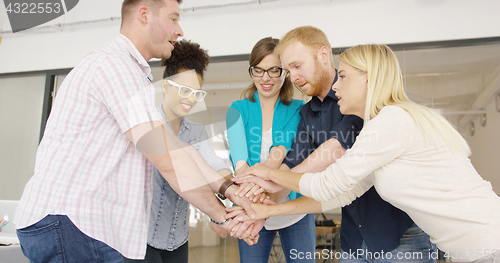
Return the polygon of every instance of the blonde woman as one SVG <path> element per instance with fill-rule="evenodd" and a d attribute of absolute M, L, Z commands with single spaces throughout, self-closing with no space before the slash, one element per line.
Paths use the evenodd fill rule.
<path fill-rule="evenodd" d="M 364 119 L 365 125 L 352 148 L 324 171 L 319 173 L 296 174 L 257 166 L 248 169 L 241 175 L 253 175 L 271 181 L 319 201 L 329 201 L 322 203 L 324 208 L 345 205 L 361 195 L 373 185 L 382 198 L 405 212 L 427 233 L 431 236 L 431 240 L 454 262 L 499 262 L 500 236 L 500 197 L 493 191 L 490 183 L 481 178 L 469 161 L 470 148 L 458 132 L 441 116 L 434 111 L 411 101 L 405 94 L 400 67 L 396 56 L 387 46 L 371 44 L 353 47 L 340 55 L 339 80 L 334 86 L 342 113 L 356 115 Z M 248 177 L 237 178 L 238 182 L 251 181 L 259 183 L 258 179 Z M 258 218 L 262 217 L 265 210 L 258 208 Z M 301 205 L 317 202 L 311 199 Z M 295 209 L 304 213 L 304 207 Z"/>

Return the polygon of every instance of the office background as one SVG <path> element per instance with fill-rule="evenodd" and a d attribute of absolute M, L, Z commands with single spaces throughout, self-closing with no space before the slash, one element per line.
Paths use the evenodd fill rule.
<path fill-rule="evenodd" d="M 500 18 L 500 1 L 494 0 L 467 1 L 463 0 L 253 0 L 185 0 L 181 7 L 181 25 L 187 39 L 200 43 L 212 57 L 203 88 L 209 92 L 203 110 L 208 117 L 192 117 L 195 119 L 211 120 L 213 133 L 212 143 L 221 157 L 228 158 L 223 136 L 217 133 L 225 114 L 224 109 L 234 100 L 239 99 L 242 89 L 249 84 L 247 56 L 256 41 L 267 36 L 280 37 L 292 28 L 303 25 L 313 25 L 325 31 L 336 53 L 344 48 L 363 43 L 383 43 L 391 45 L 396 51 L 404 71 L 408 92 L 414 100 L 439 110 L 458 128 L 472 147 L 471 160 L 480 174 L 487 180 L 491 181 L 496 192 L 500 194 L 500 138 L 500 115 L 496 99 L 500 89 Z M 50 108 L 52 98 L 65 75 L 87 54 L 113 41 L 119 33 L 121 0 L 81 0 L 75 8 L 61 17 L 31 30 L 12 34 L 3 3 L 0 7 L 0 171 L 0 199 L 19 199 L 25 184 L 33 173 L 35 152 Z M 151 60 L 155 80 L 161 79 L 161 69 L 157 60 Z M 308 100 L 297 92 L 298 97 Z"/>
<path fill-rule="evenodd" d="M 408 94 L 413 100 L 438 110 L 457 127 L 472 148 L 471 161 L 482 176 L 491 182 L 496 193 L 500 193 L 500 60 L 500 1 L 495 0 L 234 0 L 183 0 L 180 23 L 186 38 L 196 42 L 209 51 L 211 62 L 205 76 L 203 88 L 209 93 L 204 102 L 198 104 L 189 119 L 204 123 L 211 136 L 210 141 L 217 154 L 228 161 L 227 143 L 224 138 L 225 122 L 225 111 L 232 101 L 239 99 L 242 91 L 252 81 L 248 75 L 248 55 L 255 42 L 266 36 L 279 38 L 288 31 L 298 26 L 313 25 L 323 30 L 329 38 L 335 54 L 352 45 L 367 43 L 388 43 L 396 52 L 402 66 Z M 33 174 L 36 150 L 58 88 L 69 71 L 87 54 L 113 41 L 119 33 L 121 0 L 80 0 L 76 7 L 63 16 L 30 30 L 12 33 L 3 1 L 0 0 L 0 200 L 19 200 L 26 183 Z M 210 229 L 208 218 L 192 206 L 190 216 L 190 262 L 237 262 L 239 257 L 235 240 L 231 238 L 221 239 Z M 157 90 L 156 103 L 161 103 L 160 81 L 163 72 L 158 60 L 151 60 L 151 64 Z M 279 245 L 274 244 L 271 262 L 280 262 Z M 339 219 L 339 211 L 333 211 L 327 216 Z M 296 90 L 296 98 L 309 100 Z"/>

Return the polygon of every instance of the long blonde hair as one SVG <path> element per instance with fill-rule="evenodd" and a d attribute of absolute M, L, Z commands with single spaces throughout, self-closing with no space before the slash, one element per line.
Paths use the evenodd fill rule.
<path fill-rule="evenodd" d="M 435 111 L 422 105 L 416 103 L 410 100 L 405 93 L 401 69 L 397 58 L 393 51 L 386 45 L 369 44 L 365 45 L 360 45 L 350 48 L 338 56 L 341 60 L 355 68 L 367 73 L 368 77 L 368 87 L 364 117 L 365 122 L 378 115 L 381 109 L 386 106 L 393 105 L 398 106 L 406 110 L 415 120 L 421 128 L 424 135 L 430 141 L 436 143 L 443 140 L 457 153 L 464 156 L 469 156 L 471 151 L 466 141 L 446 119 Z"/>

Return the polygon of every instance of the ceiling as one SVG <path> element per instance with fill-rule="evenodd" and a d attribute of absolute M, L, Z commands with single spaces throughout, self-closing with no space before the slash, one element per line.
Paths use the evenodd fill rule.
<path fill-rule="evenodd" d="M 407 93 L 414 101 L 437 109 L 456 125 L 461 126 L 471 118 L 482 113 L 485 106 L 500 89 L 500 44 L 490 44 L 488 45 L 478 45 L 470 46 L 396 51 L 404 76 Z M 250 82 L 248 71 L 248 61 L 230 61 L 228 62 L 215 62 L 210 64 L 205 75 L 203 87 L 206 90 L 232 90 L 246 88 Z M 161 79 L 162 68 L 156 68 L 152 71 L 156 79 Z"/>

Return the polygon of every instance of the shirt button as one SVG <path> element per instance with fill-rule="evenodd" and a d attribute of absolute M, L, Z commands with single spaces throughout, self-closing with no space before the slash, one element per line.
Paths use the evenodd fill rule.
<path fill-rule="evenodd" d="M 357 226 L 360 228 L 363 226 L 360 224 Z"/>

